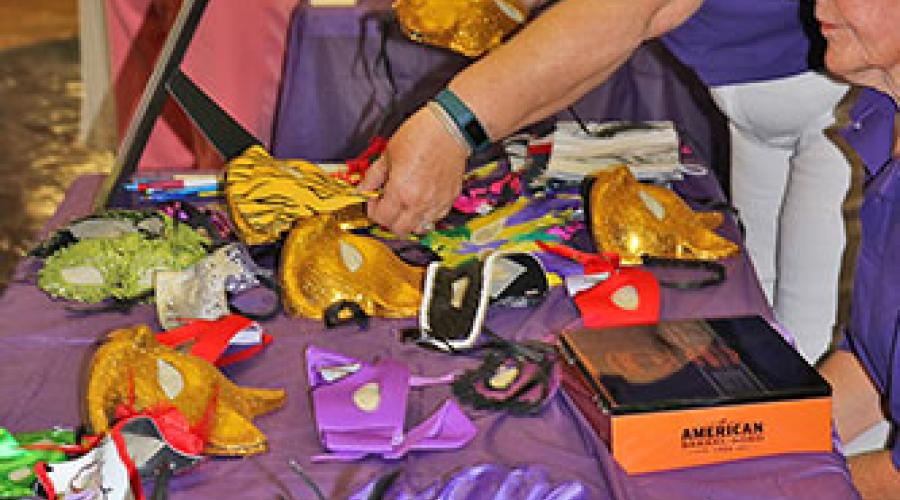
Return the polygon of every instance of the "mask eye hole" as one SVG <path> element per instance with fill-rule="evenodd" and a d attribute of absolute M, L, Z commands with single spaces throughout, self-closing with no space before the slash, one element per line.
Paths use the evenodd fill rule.
<path fill-rule="evenodd" d="M 15 482 L 22 481 L 28 478 L 31 474 L 31 470 L 27 467 L 24 467 L 10 471 L 7 475 L 7 478 L 11 481 Z"/>
<path fill-rule="evenodd" d="M 361 268 L 364 261 L 363 255 L 356 247 L 351 244 L 341 240 L 339 244 L 341 259 L 345 267 L 351 272 L 356 272 Z"/>
<path fill-rule="evenodd" d="M 452 307 L 456 309 L 461 309 L 468 289 L 470 285 L 470 279 L 466 275 L 455 280 L 451 284 L 451 293 L 450 302 Z"/>
<path fill-rule="evenodd" d="M 72 284 L 79 285 L 100 286 L 105 284 L 105 278 L 102 272 L 97 267 L 87 265 L 85 266 L 80 266 L 65 268 L 60 271 L 62 279 L 66 282 Z"/>
<path fill-rule="evenodd" d="M 357 363 L 352 364 L 328 366 L 322 367 L 318 369 L 320 376 L 327 382 L 334 382 L 355 373 L 361 369 L 361 364 Z"/>
<path fill-rule="evenodd" d="M 519 24 L 524 24 L 525 18 L 523 14 L 519 9 L 515 7 L 505 0 L 494 0 L 495 5 L 508 17 L 515 22 Z"/>
<path fill-rule="evenodd" d="M 380 386 L 374 382 L 370 382 L 361 386 L 353 393 L 352 398 L 355 405 L 358 409 L 367 412 L 373 412 L 377 410 L 380 404 L 381 400 Z"/>
<path fill-rule="evenodd" d="M 661 221 L 666 217 L 666 211 L 662 204 L 651 195 L 643 190 L 639 190 L 638 193 L 640 198 L 648 210 L 653 214 L 655 218 Z"/>
<path fill-rule="evenodd" d="M 173 400 L 184 390 L 184 379 L 179 371 L 172 365 L 162 359 L 157 359 L 157 380 L 159 385 L 165 393 L 168 398 Z"/>
<path fill-rule="evenodd" d="M 636 288 L 632 285 L 627 285 L 616 290 L 610 298 L 613 303 L 614 304 L 621 309 L 631 311 L 637 310 L 639 306 L 639 296 Z"/>

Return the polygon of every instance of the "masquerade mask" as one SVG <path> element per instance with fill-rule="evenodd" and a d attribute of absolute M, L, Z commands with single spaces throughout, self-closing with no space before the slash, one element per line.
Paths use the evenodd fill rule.
<path fill-rule="evenodd" d="M 474 259 L 458 267 L 446 267 L 437 262 L 430 263 L 425 280 L 425 290 L 419 312 L 420 342 L 431 345 L 439 349 L 451 351 L 472 348 L 481 333 L 488 307 L 495 303 L 519 307 L 527 307 L 540 302 L 547 293 L 548 285 L 544 270 L 539 260 L 527 253 L 492 253 L 482 262 Z"/>
<path fill-rule="evenodd" d="M 52 249 L 38 275 L 38 286 L 52 296 L 92 303 L 99 302 L 109 297 L 126 300 L 144 297 L 152 290 L 154 272 L 161 270 L 179 270 L 190 266 L 206 255 L 206 239 L 187 225 L 178 223 L 166 215 L 135 212 L 117 212 L 115 218 L 96 218 L 79 221 L 60 231 L 46 244 L 41 247 L 41 254 Z"/>
<path fill-rule="evenodd" d="M 470 57 L 476 57 L 500 44 L 504 37 L 525 21 L 528 12 L 517 0 L 479 0 L 457 1 L 435 0 L 395 0 L 393 7 L 400 25 L 409 38 L 415 41 L 450 49 Z"/>
<path fill-rule="evenodd" d="M 461 448 L 475 436 L 478 429 L 452 400 L 448 400 L 429 418 L 405 434 L 404 423 L 409 388 L 448 382 L 446 378 L 430 379 L 410 376 L 408 366 L 390 359 L 371 366 L 355 359 L 310 346 L 307 350 L 307 374 L 311 390 L 317 428 L 323 445 L 332 453 L 313 457 L 313 461 L 348 461 L 362 458 L 369 454 L 378 454 L 387 459 L 403 458 L 411 450 L 444 450 Z"/>
<path fill-rule="evenodd" d="M 57 429 L 45 431 L 12 435 L 6 429 L 0 428 L 0 498 L 11 498 L 30 497 L 33 493 L 32 487 L 35 481 L 33 470 L 34 465 L 39 462 L 61 462 L 67 459 L 66 454 L 56 448 L 74 444 L 76 439 L 73 431 Z M 36 449 L 28 448 L 37 445 Z M 47 449 L 42 448 L 47 445 Z"/>
<path fill-rule="evenodd" d="M 193 426 L 209 421 L 208 442 L 203 453 L 214 455 L 248 455 L 266 451 L 266 437 L 250 422 L 253 417 L 274 410 L 282 405 L 285 397 L 284 391 L 238 387 L 227 379 L 209 362 L 198 357 L 181 353 L 159 343 L 148 327 L 143 325 L 130 329 L 115 330 L 109 334 L 106 342 L 97 350 L 90 364 L 87 394 L 87 405 L 90 425 L 95 433 L 106 432 L 115 417 L 115 410 L 121 403 L 140 411 L 150 408 L 175 406 Z"/>
<path fill-rule="evenodd" d="M 173 408 L 165 410 L 133 415 L 125 418 L 115 425 L 97 445 L 78 459 L 54 465 L 39 464 L 36 469 L 42 487 L 47 497 L 52 499 L 59 495 L 90 495 L 85 498 L 102 498 L 112 500 L 144 499 L 141 481 L 157 477 L 156 488 L 165 488 L 165 479 L 170 474 L 187 468 L 202 459 L 203 440 L 191 431 L 184 416 Z M 154 491 L 154 498 L 165 498 L 158 491 Z"/>
<path fill-rule="evenodd" d="M 601 255 L 584 253 L 563 245 L 542 245 L 545 249 L 581 263 L 584 267 L 584 275 L 566 277 L 567 290 L 580 311 L 583 323 L 587 327 L 605 327 L 655 323 L 659 320 L 660 300 L 660 291 L 659 284 L 652 273 L 635 267 L 620 267 L 618 256 L 609 253 Z"/>
<path fill-rule="evenodd" d="M 393 486 L 382 486 L 385 477 L 374 480 L 350 497 L 349 500 L 370 500 L 376 498 L 392 498 L 408 500 L 456 500 L 462 498 L 472 498 L 477 493 L 477 498 L 483 500 L 506 500 L 511 498 L 534 500 L 588 500 L 591 496 L 590 492 L 584 484 L 574 480 L 561 483 L 554 483 L 542 467 L 532 465 L 514 468 L 496 464 L 482 464 L 464 468 L 457 472 L 447 479 L 442 478 L 423 490 L 417 485 L 412 485 L 402 477 L 395 479 Z M 383 495 L 376 495 L 380 488 L 386 490 Z"/>
<path fill-rule="evenodd" d="M 528 414 L 538 411 L 550 397 L 557 384 L 553 370 L 554 363 L 553 346 L 536 342 L 519 343 L 508 341 L 487 331 L 491 341 L 485 346 L 487 353 L 481 365 L 475 369 L 465 371 L 452 382 L 453 393 L 460 401 L 469 404 L 479 410 L 504 410 L 514 414 Z"/>
<path fill-rule="evenodd" d="M 336 218 L 330 215 L 323 215 L 298 222 L 289 235 L 282 250 L 280 277 L 286 310 L 292 314 L 312 318 L 324 318 L 326 310 L 337 304 L 353 303 L 369 316 L 390 317 L 407 317 L 416 315 L 421 301 L 423 270 L 406 264 L 381 242 L 373 238 L 351 234 L 340 227 Z"/>
<path fill-rule="evenodd" d="M 248 246 L 276 242 L 281 235 L 289 230 L 296 220 L 340 210 L 350 206 L 361 204 L 374 195 L 356 192 L 350 184 L 330 176 L 314 164 L 299 160 L 275 160 L 261 147 L 253 146 L 227 165 L 225 192 L 228 205 L 237 233 Z"/>
<path fill-rule="evenodd" d="M 157 311 L 160 322 L 166 330 L 179 326 L 183 320 L 192 319 L 215 320 L 230 313 L 235 307 L 229 303 L 229 297 L 260 286 L 275 287 L 273 272 L 259 266 L 253 261 L 245 247 L 235 243 L 220 248 L 185 271 L 156 271 L 154 281 Z M 253 315 L 260 319 L 270 317 L 278 310 L 277 292 L 274 310 L 267 314 Z"/>
<path fill-rule="evenodd" d="M 712 230 L 723 222 L 721 213 L 695 213 L 673 192 L 663 187 L 640 184 L 625 166 L 607 171 L 597 172 L 587 186 L 586 203 L 590 228 L 599 249 L 618 254 L 623 264 L 630 265 L 640 264 L 643 255 L 671 258 L 697 260 L 714 260 L 735 254 L 740 249 L 737 245 L 715 234 Z"/>

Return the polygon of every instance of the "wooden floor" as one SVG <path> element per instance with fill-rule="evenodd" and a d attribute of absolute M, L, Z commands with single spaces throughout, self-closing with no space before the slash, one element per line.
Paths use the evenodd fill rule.
<path fill-rule="evenodd" d="M 33 44 L 41 41 L 67 39 L 75 37 L 78 33 L 77 0 L 0 0 L 0 49 Z M 101 0 L 86 0 L 90 1 L 103 1 Z"/>
<path fill-rule="evenodd" d="M 22 254 L 30 248 L 38 231 L 56 208 L 72 180 L 83 174 L 106 171 L 112 164 L 111 152 L 93 151 L 77 143 L 79 113 L 82 91 L 79 69 L 77 0 L 0 0 L 0 215 L 0 290 L 4 285 L 10 272 Z"/>

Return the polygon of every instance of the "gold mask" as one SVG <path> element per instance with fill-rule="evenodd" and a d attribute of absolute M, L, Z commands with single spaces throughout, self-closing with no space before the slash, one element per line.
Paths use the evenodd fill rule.
<path fill-rule="evenodd" d="M 87 394 L 87 407 L 90 425 L 95 433 L 106 432 L 114 422 L 117 406 L 125 404 L 138 411 L 154 407 L 174 406 L 185 415 L 192 426 L 206 426 L 207 443 L 203 453 L 213 455 L 250 455 L 267 450 L 267 438 L 250 422 L 254 417 L 271 411 L 281 406 L 286 398 L 283 390 L 248 388 L 236 386 L 210 363 L 198 357 L 182 353 L 160 344 L 146 324 L 128 329 L 121 329 L 110 332 L 105 343 L 95 353 L 90 366 Z"/>
<path fill-rule="evenodd" d="M 415 41 L 449 49 L 470 57 L 476 57 L 500 44 L 504 37 L 525 21 L 528 10 L 516 0 L 396 0 L 393 5 L 398 20 L 403 30 L 409 38 Z"/>
<path fill-rule="evenodd" d="M 356 235 L 344 230 L 335 216 L 329 214 L 299 221 L 291 231 L 282 251 L 280 274 L 285 309 L 292 314 L 317 319 L 323 318 L 325 309 L 342 302 L 356 303 L 368 316 L 391 317 L 408 317 L 416 315 L 421 301 L 424 270 L 407 264 L 382 243 L 374 238 Z"/>
<path fill-rule="evenodd" d="M 350 184 L 330 176 L 314 164 L 300 160 L 278 160 L 273 158 L 261 146 L 252 146 L 240 156 L 232 160 L 227 167 L 225 190 L 226 199 L 233 222 L 242 241 L 250 246 L 275 242 L 299 219 L 343 209 L 348 206 L 362 204 L 374 195 L 367 193 L 357 193 Z"/>
<path fill-rule="evenodd" d="M 722 223 L 722 214 L 717 212 L 696 213 L 675 193 L 664 187 L 642 184 L 635 179 L 627 167 L 622 166 L 610 170 L 597 172 L 589 196 L 590 224 L 597 246 L 604 251 L 618 253 L 624 264 L 640 264 L 642 255 L 658 257 L 699 260 L 714 260 L 735 254 L 740 248 L 735 244 L 711 231 Z"/>

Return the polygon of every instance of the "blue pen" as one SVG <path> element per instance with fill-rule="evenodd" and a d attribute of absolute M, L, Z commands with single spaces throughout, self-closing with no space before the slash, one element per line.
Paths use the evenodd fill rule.
<path fill-rule="evenodd" d="M 172 194 L 179 195 L 177 194 L 186 195 L 197 194 L 205 192 L 217 191 L 221 188 L 217 183 L 216 185 L 196 186 L 192 186 L 179 188 L 159 189 L 148 189 L 144 192 L 149 195 L 158 194 Z"/>
<path fill-rule="evenodd" d="M 184 194 L 162 193 L 154 193 L 143 198 L 148 201 L 155 202 L 180 201 L 191 200 L 201 198 L 196 194 Z"/>

